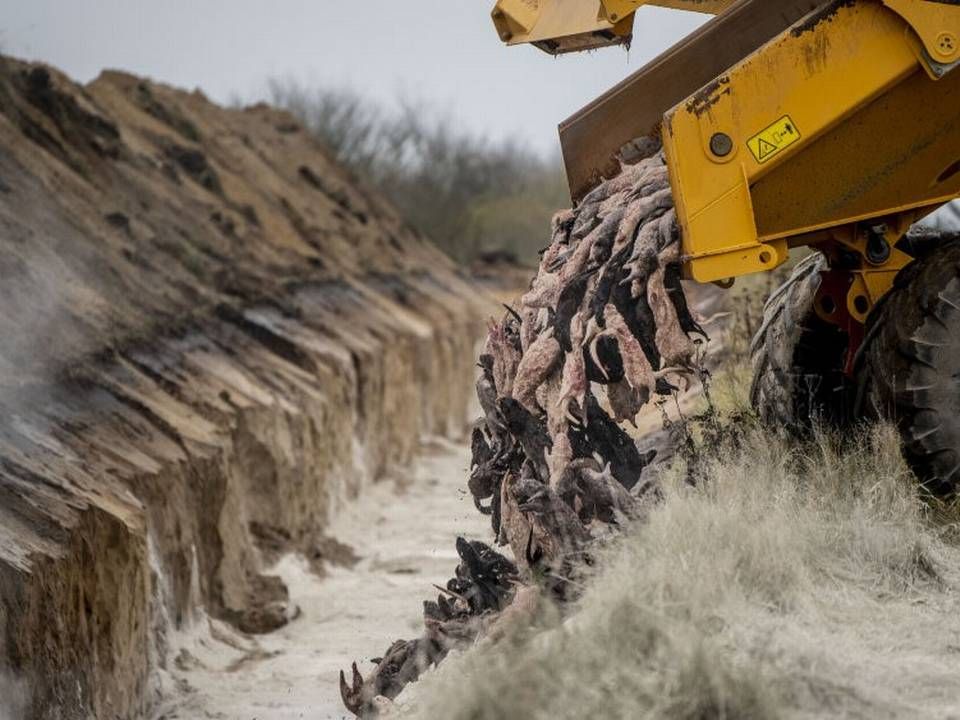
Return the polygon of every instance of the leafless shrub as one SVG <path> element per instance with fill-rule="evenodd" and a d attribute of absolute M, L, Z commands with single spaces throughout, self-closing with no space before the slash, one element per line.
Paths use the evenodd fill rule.
<path fill-rule="evenodd" d="M 550 218 L 556 210 L 569 204 L 563 172 L 558 157 L 543 158 L 513 140 L 494 142 L 456 127 L 448 117 L 424 104 L 405 100 L 389 112 L 350 88 L 310 88 L 291 80 L 274 80 L 268 88 L 273 102 L 292 111 L 328 146 L 341 163 L 388 195 L 410 222 L 456 259 L 467 261 L 488 250 L 507 250 L 527 261 L 532 260 L 540 246 L 547 244 Z"/>

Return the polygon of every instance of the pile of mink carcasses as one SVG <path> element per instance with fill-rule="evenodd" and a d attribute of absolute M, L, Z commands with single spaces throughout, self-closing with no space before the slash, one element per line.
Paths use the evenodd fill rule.
<path fill-rule="evenodd" d="M 553 220 L 551 243 L 542 253 L 538 272 L 516 310 L 509 308 L 500 322 L 492 322 L 480 362 L 477 390 L 483 414 L 474 427 L 472 469 L 468 484 L 478 510 L 490 516 L 496 545 L 510 545 L 513 561 L 481 542 L 456 541 L 461 562 L 443 594 L 424 605 L 425 631 L 421 638 L 392 644 L 365 681 L 354 664 L 351 684 L 341 672 L 341 689 L 345 705 L 358 716 L 371 717 L 453 648 L 506 632 L 509 624 L 532 614 L 545 598 L 562 604 L 576 593 L 570 580 L 590 559 L 590 546 L 642 512 L 656 490 L 638 481 L 651 455 L 642 454 L 620 423 L 631 422 L 652 396 L 671 394 L 695 364 L 698 337 L 707 338 L 688 308 L 680 280 L 680 241 L 666 164 L 660 151 L 624 167 L 618 176 L 599 185 L 573 209 L 558 214 Z"/>

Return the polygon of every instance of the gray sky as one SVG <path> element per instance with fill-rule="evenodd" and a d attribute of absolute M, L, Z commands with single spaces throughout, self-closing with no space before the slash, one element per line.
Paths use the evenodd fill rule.
<path fill-rule="evenodd" d="M 370 0 L 371 14 L 357 12 L 358 0 L 9 0 L 0 0 L 0 49 L 7 54 L 49 62 L 81 81 L 91 80 L 104 68 L 119 68 L 187 88 L 199 87 L 215 100 L 224 101 L 237 96 L 247 100 L 263 97 L 268 77 L 292 77 L 304 82 L 352 86 L 388 105 L 401 96 L 428 101 L 471 129 L 496 137 L 512 134 L 543 150 L 556 147 L 556 126 L 561 120 L 698 26 L 704 15 L 650 8 L 639 11 L 634 47 L 628 54 L 617 48 L 555 59 L 529 46 L 503 48 L 488 17 L 494 0 Z"/>

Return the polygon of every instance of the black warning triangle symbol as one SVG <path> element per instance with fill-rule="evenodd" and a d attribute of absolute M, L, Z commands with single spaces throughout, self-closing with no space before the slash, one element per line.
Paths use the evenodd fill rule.
<path fill-rule="evenodd" d="M 767 140 L 760 138 L 758 145 L 758 154 L 760 161 L 771 154 L 777 151 L 778 148 Z"/>

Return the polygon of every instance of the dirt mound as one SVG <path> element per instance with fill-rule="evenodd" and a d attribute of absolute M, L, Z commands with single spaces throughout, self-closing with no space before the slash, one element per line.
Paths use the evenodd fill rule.
<path fill-rule="evenodd" d="M 464 427 L 476 337 L 487 302 L 442 255 L 404 224 L 391 206 L 347 177 L 291 116 L 262 105 L 238 111 L 219 108 L 202 97 L 112 71 L 82 88 L 50 68 L 0 58 L 0 293 L 4 310 L 0 318 L 0 664 L 0 680 L 24 689 L 20 711 L 29 717 L 128 717 L 145 713 L 157 696 L 151 672 L 166 663 L 166 630 L 186 622 L 199 608 L 247 629 L 268 629 L 290 616 L 283 583 L 263 575 L 258 538 L 305 547 L 344 500 L 412 455 L 422 433 L 459 433 Z"/>

